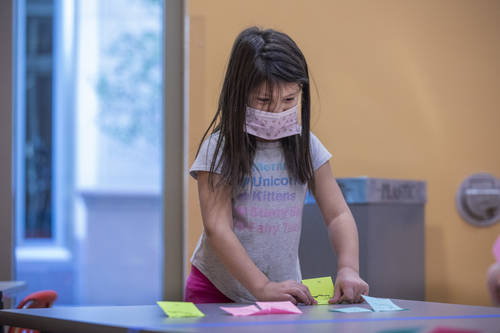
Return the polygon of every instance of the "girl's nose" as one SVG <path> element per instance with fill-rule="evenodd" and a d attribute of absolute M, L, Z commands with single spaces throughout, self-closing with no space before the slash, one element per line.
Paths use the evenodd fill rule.
<path fill-rule="evenodd" d="M 275 113 L 279 113 L 285 111 L 285 107 L 284 103 L 278 103 L 272 108 L 272 112 Z"/>

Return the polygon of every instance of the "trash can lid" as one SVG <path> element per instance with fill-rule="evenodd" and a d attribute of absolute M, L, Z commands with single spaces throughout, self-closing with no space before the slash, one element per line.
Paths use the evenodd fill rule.
<path fill-rule="evenodd" d="M 385 203 L 412 204 L 424 204 L 427 198 L 425 181 L 392 179 L 361 177 L 356 177 L 352 178 L 337 178 L 337 182 L 341 189 L 347 204 Z M 305 204 L 314 203 L 314 197 L 308 193 L 306 197 Z"/>

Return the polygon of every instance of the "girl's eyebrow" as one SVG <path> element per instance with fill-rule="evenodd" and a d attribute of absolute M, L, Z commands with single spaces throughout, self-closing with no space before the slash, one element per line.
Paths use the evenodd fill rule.
<path fill-rule="evenodd" d="M 257 98 L 270 98 L 270 96 L 267 92 L 259 92 L 259 93 L 255 95 Z M 285 95 L 282 97 L 286 98 L 297 94 L 301 92 L 301 88 L 300 87 L 295 91 L 288 94 L 289 95 Z"/>
<path fill-rule="evenodd" d="M 289 94 L 284 96 L 285 98 L 290 97 L 299 93 L 300 93 L 301 89 L 299 88 L 298 90 Z"/>

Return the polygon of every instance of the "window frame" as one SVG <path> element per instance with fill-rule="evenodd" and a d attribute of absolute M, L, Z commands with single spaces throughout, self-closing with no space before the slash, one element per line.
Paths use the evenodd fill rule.
<path fill-rule="evenodd" d="M 73 105 L 74 87 L 73 80 L 68 79 L 68 73 L 74 72 L 74 47 L 73 36 L 75 32 L 74 11 L 76 0 L 53 0 L 52 59 L 52 137 L 51 148 L 52 152 L 51 215 L 51 238 L 43 239 L 34 239 L 25 237 L 26 200 L 25 202 L 26 186 L 25 172 L 26 118 L 26 42 L 27 0 L 18 0 L 15 7 L 15 75 L 15 121 L 14 142 L 16 171 L 14 176 L 15 188 L 15 220 L 16 255 L 19 260 L 33 260 L 56 259 L 69 260 L 71 257 L 69 232 L 71 232 L 71 223 L 64 223 L 72 218 L 73 211 L 71 194 L 73 185 L 72 170 L 72 149 L 74 138 L 73 112 L 66 112 L 72 109 Z"/>

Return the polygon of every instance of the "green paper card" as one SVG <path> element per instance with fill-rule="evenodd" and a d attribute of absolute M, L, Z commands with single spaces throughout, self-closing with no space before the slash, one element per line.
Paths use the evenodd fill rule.
<path fill-rule="evenodd" d="M 318 278 L 306 279 L 302 280 L 302 283 L 308 287 L 311 294 L 316 301 L 320 304 L 329 304 L 328 301 L 333 297 L 334 293 L 334 287 L 332 279 L 329 275 L 328 277 L 322 277 Z"/>
<path fill-rule="evenodd" d="M 173 318 L 196 317 L 202 317 L 205 315 L 191 302 L 180 302 L 162 301 L 156 302 L 168 316 L 168 317 Z"/>
<path fill-rule="evenodd" d="M 386 329 L 376 332 L 379 333 L 418 333 L 420 330 L 420 328 L 396 328 L 394 329 Z"/>

